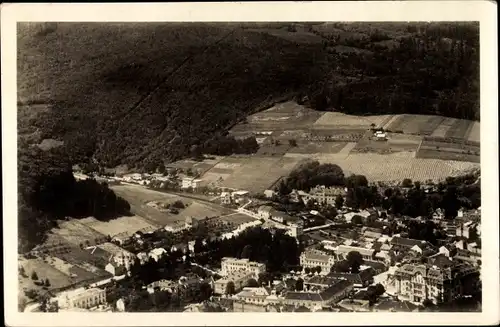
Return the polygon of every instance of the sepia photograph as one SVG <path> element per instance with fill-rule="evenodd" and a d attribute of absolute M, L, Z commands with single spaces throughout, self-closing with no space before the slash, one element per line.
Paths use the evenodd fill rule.
<path fill-rule="evenodd" d="M 483 42 L 481 19 L 403 20 L 397 18 L 380 20 L 248 20 L 120 21 L 69 20 L 21 20 L 14 22 L 13 79 L 14 106 L 7 109 L 13 116 L 12 152 L 2 154 L 17 158 L 8 174 L 17 176 L 11 188 L 17 205 L 11 209 L 10 225 L 16 225 L 15 243 L 4 248 L 15 256 L 16 294 L 9 295 L 19 315 L 83 313 L 90 325 L 95 313 L 109 313 L 111 324 L 120 314 L 137 313 L 226 313 L 239 313 L 239 325 L 251 314 L 311 313 L 333 323 L 339 314 L 355 315 L 468 313 L 481 315 L 489 299 L 498 307 L 498 236 L 491 235 L 498 226 L 498 153 L 497 130 L 485 131 L 485 120 L 498 127 L 496 94 L 483 95 L 483 53 L 495 51 Z M 487 218 L 496 221 L 486 229 L 482 216 L 487 191 L 493 195 Z M 483 266 L 497 269 L 487 285 Z M 484 169 L 485 158 L 491 158 L 496 175 Z M 496 76 L 496 68 L 485 69 Z M 2 117 L 8 107 L 2 103 Z M 197 324 L 210 324 L 205 318 Z"/>

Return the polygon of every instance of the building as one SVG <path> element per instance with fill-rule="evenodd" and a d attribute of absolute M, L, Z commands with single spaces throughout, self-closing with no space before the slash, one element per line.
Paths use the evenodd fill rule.
<path fill-rule="evenodd" d="M 283 304 L 297 307 L 302 306 L 311 309 L 318 307 L 326 307 L 343 299 L 346 298 L 353 289 L 353 284 L 347 280 L 337 280 L 335 283 L 319 292 L 287 292 L 284 297 Z"/>
<path fill-rule="evenodd" d="M 184 189 L 191 188 L 195 189 L 200 186 L 200 183 L 204 180 L 188 177 L 186 177 L 182 179 L 182 181 L 181 188 Z"/>
<path fill-rule="evenodd" d="M 108 263 L 112 263 L 116 266 L 122 266 L 129 270 L 131 265 L 135 262 L 136 255 L 110 242 L 106 242 L 95 246 L 87 247 L 86 249 L 92 256 L 96 257 L 100 257 L 107 260 Z"/>
<path fill-rule="evenodd" d="M 363 227 L 362 230 L 363 237 L 368 240 L 373 240 L 371 241 L 378 240 L 381 236 L 382 238 L 382 230 L 378 228 L 367 227 Z"/>
<path fill-rule="evenodd" d="M 461 224 L 460 225 L 456 227 L 456 236 L 461 237 L 463 237 L 467 239 L 475 239 L 477 236 L 477 224 L 471 221 L 468 221 L 468 222 Z"/>
<path fill-rule="evenodd" d="M 420 308 L 416 305 L 410 302 L 406 301 L 398 301 L 391 299 L 385 299 L 376 304 L 373 308 L 374 313 L 375 312 L 418 312 Z"/>
<path fill-rule="evenodd" d="M 251 261 L 248 259 L 240 259 L 234 258 L 226 257 L 221 260 L 221 276 L 227 276 L 235 272 L 240 272 L 240 271 L 252 273 L 255 278 L 258 278 L 258 274 L 266 272 L 266 268 L 265 264 Z"/>
<path fill-rule="evenodd" d="M 336 197 L 340 195 L 344 198 L 347 192 L 344 187 L 333 187 L 317 186 L 312 189 L 307 193 L 303 192 L 298 194 L 304 203 L 305 205 L 310 199 L 318 203 L 318 204 L 335 206 L 335 201 Z"/>
<path fill-rule="evenodd" d="M 222 192 L 220 196 L 221 200 L 221 203 L 224 204 L 228 205 L 232 203 L 232 199 L 231 194 L 230 192 Z"/>
<path fill-rule="evenodd" d="M 77 308 L 88 309 L 106 303 L 106 293 L 104 289 L 97 288 L 93 288 L 85 289 L 81 288 L 79 289 L 62 293 L 57 299 L 58 304 L 60 308 Z"/>
<path fill-rule="evenodd" d="M 126 270 L 124 266 L 119 266 L 113 263 L 109 263 L 105 266 L 105 270 L 114 276 L 121 276 L 125 275 L 127 271 Z"/>
<path fill-rule="evenodd" d="M 271 213 L 274 209 L 270 206 L 264 205 L 265 206 L 261 206 L 258 208 L 257 215 L 262 219 L 270 219 L 271 215 Z"/>
<path fill-rule="evenodd" d="M 242 291 L 235 295 L 237 301 L 262 306 L 269 304 L 269 302 L 267 298 L 271 295 L 276 295 L 273 292 L 263 287 L 244 287 Z M 275 302 L 273 298 L 270 302 Z"/>
<path fill-rule="evenodd" d="M 330 277 L 333 277 L 339 279 L 345 279 L 349 281 L 353 284 L 355 288 L 363 288 L 368 286 L 374 282 L 374 277 L 376 273 L 374 269 L 370 267 L 362 270 L 357 273 L 335 273 L 333 272 L 327 275 Z"/>
<path fill-rule="evenodd" d="M 312 268 L 321 267 L 321 273 L 325 274 L 329 273 L 336 260 L 334 256 L 324 253 L 320 251 L 310 249 L 303 252 L 300 257 L 300 265 L 304 268 Z"/>
<path fill-rule="evenodd" d="M 349 252 L 359 252 L 363 258 L 363 259 L 368 261 L 371 260 L 376 260 L 375 255 L 374 257 L 375 250 L 361 247 L 343 245 L 339 245 L 334 251 L 339 258 L 341 258 L 345 259 L 347 256 Z"/>
<path fill-rule="evenodd" d="M 251 279 L 256 278 L 253 272 L 242 270 L 238 270 L 240 271 L 235 271 L 228 275 L 214 282 L 214 293 L 223 295 L 227 293 L 227 288 L 229 283 L 233 283 L 235 292 L 238 292 L 243 289 L 247 282 Z"/>
<path fill-rule="evenodd" d="M 277 194 L 274 190 L 268 190 L 270 189 L 264 191 L 264 196 L 269 199 L 273 198 L 273 196 Z"/>
<path fill-rule="evenodd" d="M 152 259 L 157 262 L 158 262 L 161 257 L 168 252 L 163 248 L 155 248 L 149 252 L 148 257 Z"/>
<path fill-rule="evenodd" d="M 308 291 L 317 290 L 323 290 L 327 288 L 336 283 L 339 279 L 334 277 L 328 276 L 322 276 L 318 275 L 312 277 L 305 280 L 304 281 L 304 290 Z"/>
<path fill-rule="evenodd" d="M 425 245 L 427 242 L 422 240 L 418 240 L 400 237 L 399 236 L 395 236 L 391 239 L 390 243 L 392 246 L 396 246 L 408 249 L 408 250 L 415 246 L 416 245 L 420 247 Z"/>
<path fill-rule="evenodd" d="M 456 296 L 461 295 L 463 290 L 461 281 L 466 277 L 472 276 L 478 272 L 475 267 L 465 264 L 456 264 L 440 267 L 435 265 L 423 264 L 405 264 L 395 271 L 394 276 L 396 280 L 396 294 L 412 302 L 421 303 L 426 299 L 430 300 L 435 304 L 442 302 L 448 302 L 454 299 Z"/>

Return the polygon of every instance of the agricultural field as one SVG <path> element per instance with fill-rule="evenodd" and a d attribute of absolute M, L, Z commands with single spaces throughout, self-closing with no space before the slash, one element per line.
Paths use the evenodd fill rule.
<path fill-rule="evenodd" d="M 480 123 L 478 122 L 474 122 L 471 128 L 467 137 L 468 141 L 476 142 L 479 143 L 480 141 Z"/>
<path fill-rule="evenodd" d="M 220 161 L 214 168 L 220 168 L 233 170 L 231 174 L 220 182 L 220 186 L 234 189 L 245 190 L 252 192 L 261 192 L 271 185 L 279 178 L 288 174 L 297 164 L 301 159 L 293 158 L 289 158 L 282 156 L 277 157 L 267 156 L 231 156 Z M 207 174 L 215 174 L 210 169 Z M 200 178 L 204 179 L 206 174 Z"/>
<path fill-rule="evenodd" d="M 287 153 L 311 154 L 316 153 L 337 153 L 347 146 L 347 142 L 320 142 L 316 141 L 316 142 L 304 140 L 297 141 L 297 146 L 293 147 L 290 147 Z"/>
<path fill-rule="evenodd" d="M 456 119 L 448 130 L 445 135 L 446 138 L 453 138 L 466 139 L 469 131 L 473 126 L 473 121 L 460 119 Z"/>
<path fill-rule="evenodd" d="M 440 139 L 431 138 L 433 139 L 425 139 L 422 143 L 416 155 L 417 158 L 437 158 L 445 160 L 451 160 L 471 162 L 480 163 L 480 145 L 472 142 L 468 142 L 464 140 L 455 142 L 451 142 L 446 139 L 438 140 Z"/>
<path fill-rule="evenodd" d="M 79 244 L 84 244 L 88 243 L 93 244 L 97 244 L 105 240 L 107 234 L 104 234 L 84 224 L 82 220 L 73 219 L 68 221 L 59 221 L 59 228 L 53 228 L 52 233 L 61 237 L 70 243 L 79 246 Z"/>
<path fill-rule="evenodd" d="M 449 118 L 447 117 L 441 122 L 431 135 L 433 137 L 445 137 L 448 131 L 457 119 L 453 118 Z"/>
<path fill-rule="evenodd" d="M 124 216 L 108 221 L 100 221 L 96 219 L 91 217 L 80 220 L 89 227 L 105 235 L 110 235 L 111 237 L 125 232 L 129 232 L 133 233 L 140 230 L 154 230 L 160 227 L 158 225 L 150 222 L 138 216 Z"/>
<path fill-rule="evenodd" d="M 441 116 L 421 115 L 408 115 L 400 115 L 387 126 L 386 127 L 387 130 L 393 132 L 401 132 L 405 134 L 422 135 L 431 135 L 442 122 L 445 118 Z"/>
<path fill-rule="evenodd" d="M 349 115 L 338 112 L 325 112 L 313 125 L 314 128 L 330 128 L 334 127 L 339 129 L 346 128 L 350 128 L 369 129 L 373 123 L 375 127 L 381 127 L 391 119 L 392 115 L 361 116 Z"/>
<path fill-rule="evenodd" d="M 385 154 L 397 152 L 407 152 L 416 151 L 422 139 L 421 137 L 412 135 L 392 133 L 387 133 L 387 140 L 385 141 L 376 140 L 371 132 L 367 132 L 363 138 L 358 142 L 352 152 L 365 153 L 372 153 Z"/>
<path fill-rule="evenodd" d="M 439 180 L 459 174 L 465 170 L 479 167 L 478 163 L 464 162 L 459 162 L 455 160 L 426 159 L 420 158 L 415 158 L 414 152 L 401 152 L 397 153 L 385 155 L 368 153 L 364 154 L 351 154 L 344 159 L 327 156 L 317 156 L 314 158 L 322 163 L 334 163 L 339 165 L 344 171 L 345 175 L 354 174 L 363 174 L 371 181 L 400 181 L 405 178 L 409 178 L 415 181 L 424 181 L 430 179 L 435 180 Z"/>

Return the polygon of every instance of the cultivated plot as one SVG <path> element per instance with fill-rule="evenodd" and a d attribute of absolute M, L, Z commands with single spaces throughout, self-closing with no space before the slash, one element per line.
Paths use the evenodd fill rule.
<path fill-rule="evenodd" d="M 480 122 L 474 122 L 471 127 L 469 133 L 467 137 L 468 141 L 477 142 L 479 143 L 480 141 Z"/>
<path fill-rule="evenodd" d="M 26 273 L 27 277 L 20 276 L 19 283 L 20 281 L 20 289 L 24 290 L 35 289 L 40 289 L 42 288 L 34 284 L 35 280 L 32 280 L 31 276 L 34 271 L 37 276 L 37 280 L 44 280 L 49 279 L 50 285 L 49 289 L 57 289 L 67 287 L 73 284 L 75 282 L 69 276 L 58 270 L 49 264 L 41 259 L 25 259 L 19 258 L 19 265 L 22 266 Z"/>
<path fill-rule="evenodd" d="M 388 130 L 392 132 L 401 132 L 406 134 L 425 135 L 431 135 L 438 126 L 443 122 L 444 118 L 440 116 L 424 115 L 399 115 L 398 118 L 391 122 L 387 127 Z"/>
<path fill-rule="evenodd" d="M 63 238 L 69 242 L 77 246 L 80 244 L 96 244 L 101 242 L 105 239 L 107 234 L 104 234 L 99 231 L 84 224 L 81 220 L 74 219 L 69 221 L 59 221 L 59 228 L 53 228 L 52 233 L 59 236 Z"/>
<path fill-rule="evenodd" d="M 465 139 L 469 131 L 469 128 L 471 128 L 474 122 L 473 122 L 469 120 L 460 119 L 456 119 L 448 130 L 445 135 L 446 138 L 454 138 Z"/>
<path fill-rule="evenodd" d="M 142 230 L 153 230 L 157 229 L 161 225 L 155 224 L 138 216 L 124 216 L 108 221 L 100 221 L 93 218 L 85 218 L 82 222 L 91 228 L 105 235 L 110 235 L 111 237 L 125 232 L 129 232 L 133 233 Z M 131 202 L 131 206 L 133 205 Z"/>

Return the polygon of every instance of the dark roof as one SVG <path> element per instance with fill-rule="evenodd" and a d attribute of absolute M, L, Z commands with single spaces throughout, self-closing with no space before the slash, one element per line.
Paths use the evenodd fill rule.
<path fill-rule="evenodd" d="M 287 292 L 285 295 L 285 299 L 290 300 L 297 300 L 316 301 L 321 301 L 322 299 L 319 293 L 299 292 Z"/>
<path fill-rule="evenodd" d="M 321 296 L 323 300 L 327 300 L 331 298 L 340 292 L 344 291 L 345 289 L 353 284 L 351 281 L 347 280 L 339 280 L 339 281 L 328 288 L 321 292 Z"/>
<path fill-rule="evenodd" d="M 376 274 L 373 268 L 368 268 L 364 270 L 363 270 L 356 274 L 348 273 L 331 273 L 327 276 L 339 278 L 344 278 L 351 282 L 355 284 L 362 284 L 367 281 L 371 279 Z"/>
<path fill-rule="evenodd" d="M 380 270 L 385 269 L 387 268 L 385 264 L 381 262 L 370 261 L 366 261 L 365 260 L 364 265 L 369 266 L 374 269 L 376 270 Z"/>
<path fill-rule="evenodd" d="M 432 257 L 429 257 L 429 263 L 436 266 L 440 268 L 445 268 L 453 265 L 453 261 L 449 259 L 446 255 L 442 254 L 439 254 Z"/>
<path fill-rule="evenodd" d="M 365 300 L 365 299 L 367 295 L 367 291 L 363 290 L 360 291 L 355 294 L 354 293 L 353 299 L 358 300 Z"/>
<path fill-rule="evenodd" d="M 391 244 L 396 245 L 398 245 L 406 247 L 412 247 L 416 245 L 421 246 L 425 244 L 426 242 L 424 241 L 406 238 L 400 237 L 393 237 L 391 241 Z"/>
<path fill-rule="evenodd" d="M 320 285 L 329 286 L 333 284 L 337 281 L 338 281 L 338 278 L 331 277 L 327 276 L 321 276 L 317 275 L 319 276 L 314 276 L 304 282 L 304 284 L 311 284 Z"/>
<path fill-rule="evenodd" d="M 389 311 L 404 312 L 413 312 L 414 310 L 418 309 L 418 306 L 411 303 L 412 302 L 404 301 L 397 301 L 389 299 L 376 304 L 375 308 L 379 310 Z"/>

